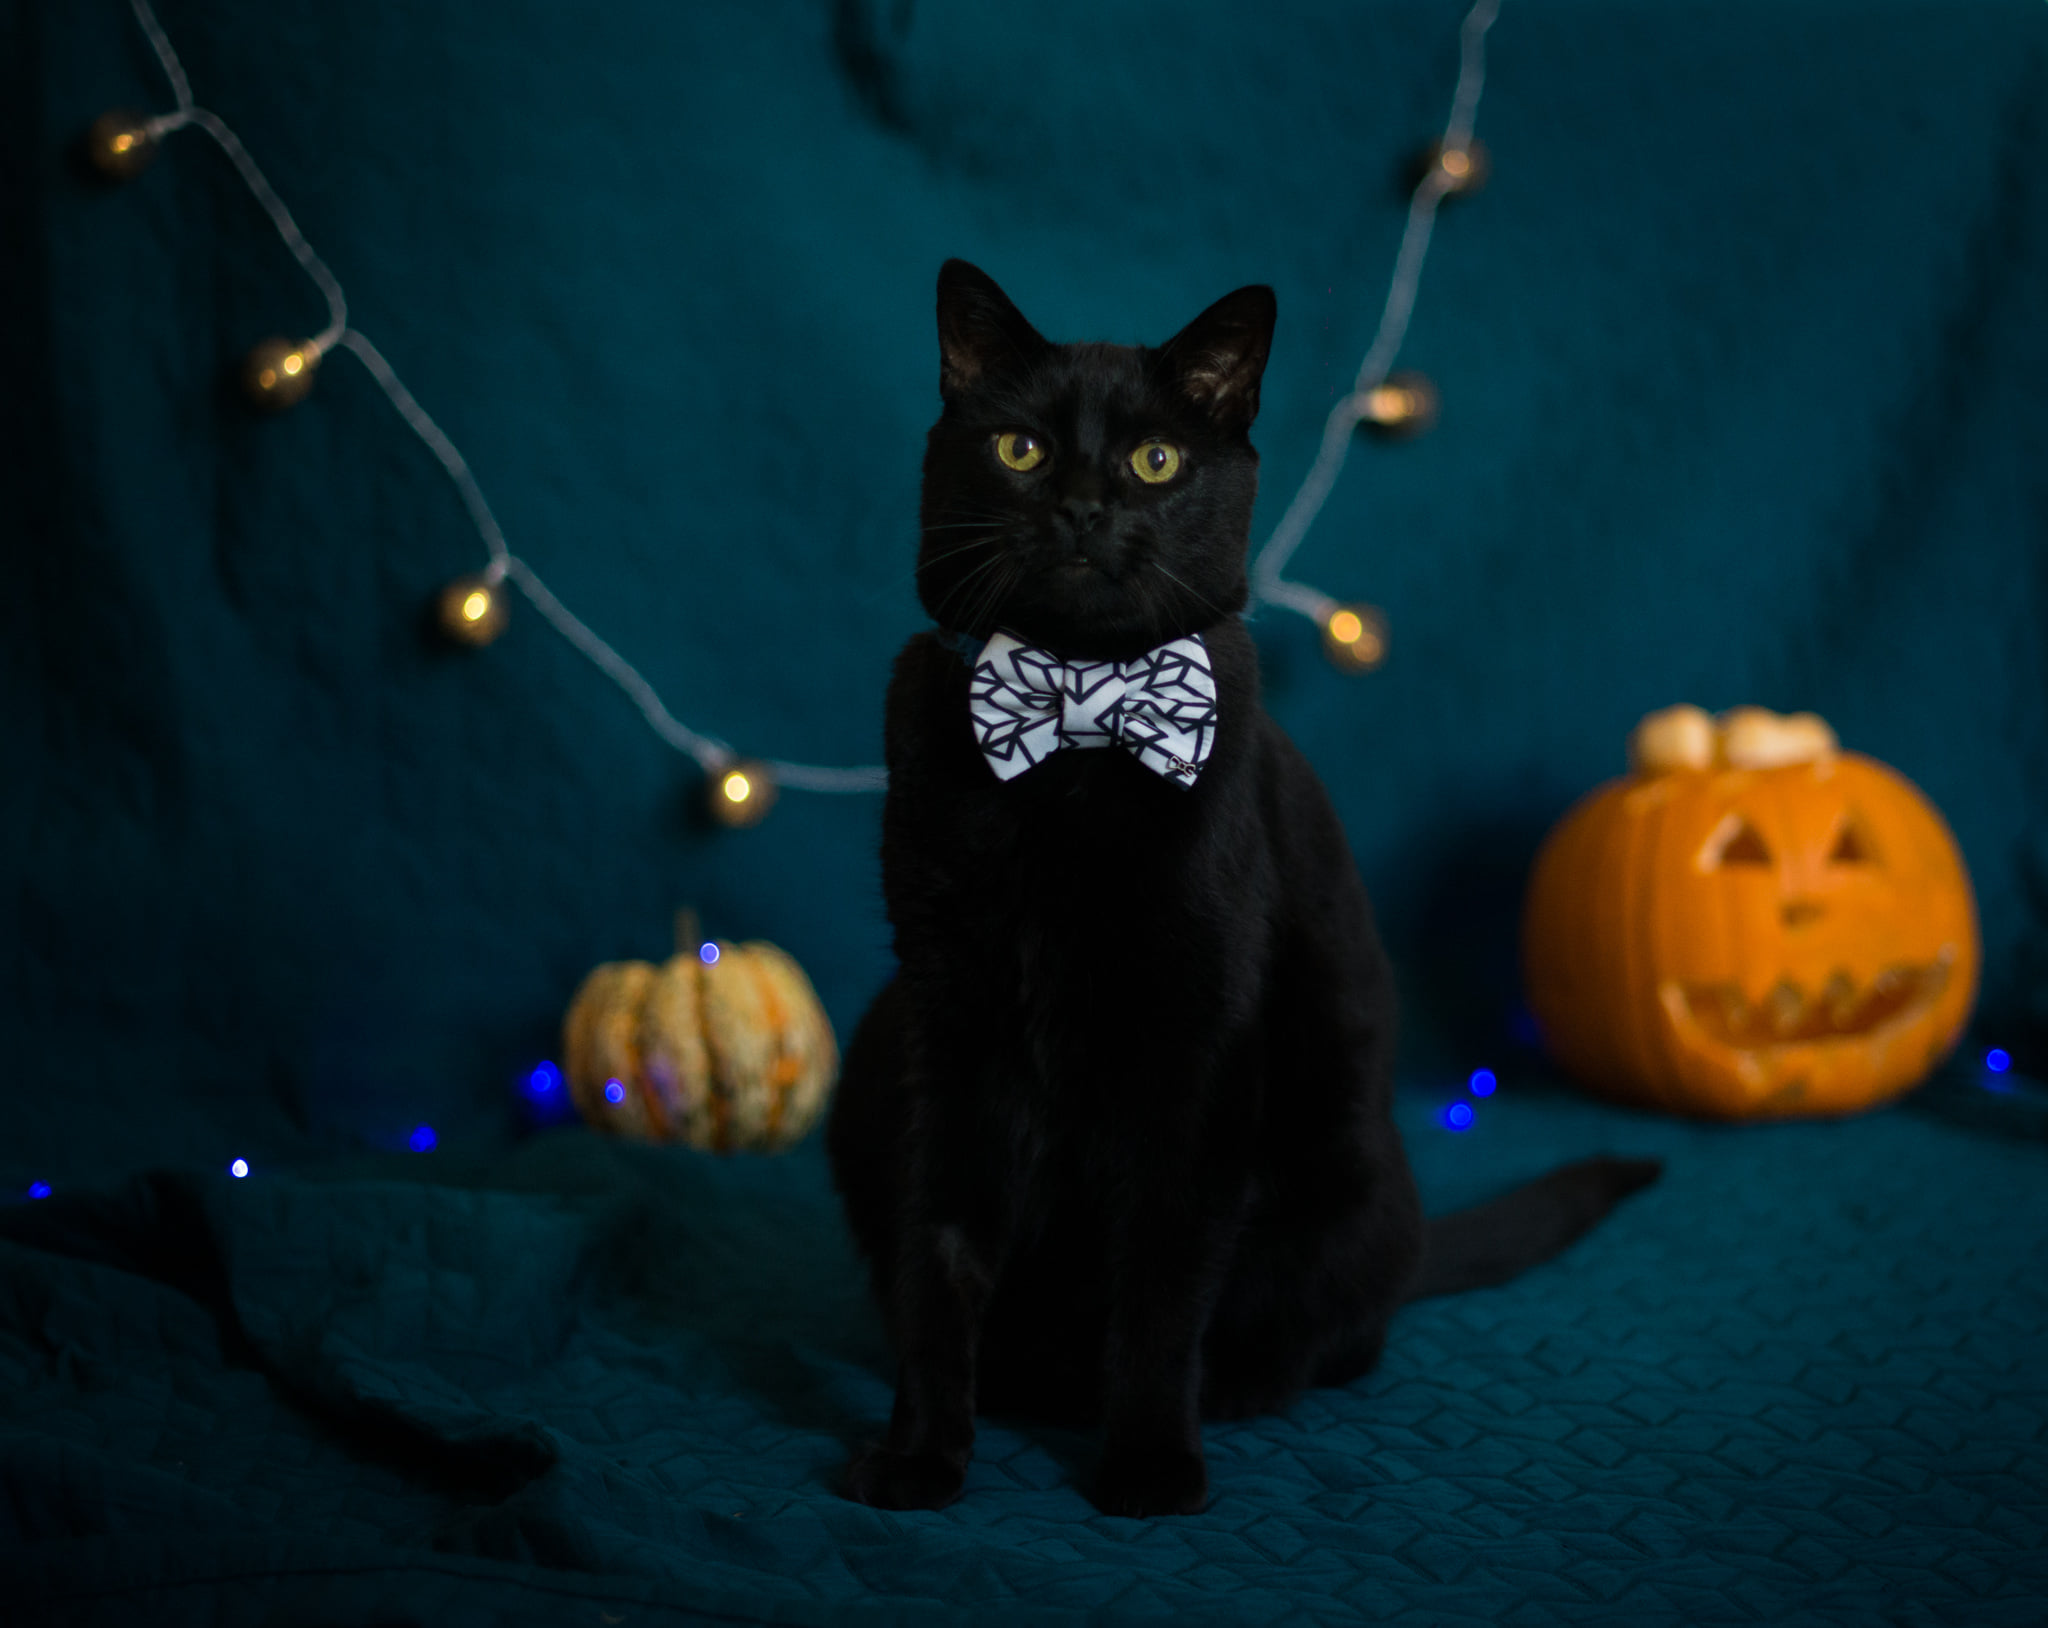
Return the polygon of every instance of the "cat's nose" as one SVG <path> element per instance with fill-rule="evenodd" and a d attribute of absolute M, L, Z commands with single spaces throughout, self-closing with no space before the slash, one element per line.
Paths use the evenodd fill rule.
<path fill-rule="evenodd" d="M 1072 528 L 1073 536 L 1077 541 L 1092 532 L 1100 521 L 1105 509 L 1104 503 L 1099 499 L 1087 496 L 1067 496 L 1062 503 L 1062 509 Z"/>

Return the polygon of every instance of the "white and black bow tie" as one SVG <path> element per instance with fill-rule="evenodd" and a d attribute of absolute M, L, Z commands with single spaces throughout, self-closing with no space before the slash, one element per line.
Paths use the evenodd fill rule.
<path fill-rule="evenodd" d="M 1159 775 L 1183 787 L 1192 787 L 1213 748 L 1218 716 L 1216 685 L 1205 644 L 1198 634 L 1177 638 L 1131 661 L 1064 661 L 1049 652 L 998 631 L 975 657 L 970 684 L 970 711 L 980 749 L 995 774 L 1007 782 L 1060 749 L 1122 747 Z"/>

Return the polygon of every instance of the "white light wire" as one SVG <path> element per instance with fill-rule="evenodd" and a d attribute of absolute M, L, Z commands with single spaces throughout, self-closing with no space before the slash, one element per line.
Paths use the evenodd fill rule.
<path fill-rule="evenodd" d="M 286 245 L 328 302 L 330 325 L 306 344 L 318 356 L 339 345 L 355 353 L 405 421 L 450 475 L 491 558 L 485 576 L 493 585 L 510 578 L 549 623 L 628 694 L 661 739 L 716 774 L 738 759 L 727 742 L 697 733 L 675 719 L 639 672 L 563 605 L 524 561 L 513 555 L 465 459 L 367 337 L 349 326 L 344 291 L 236 135 L 217 115 L 196 105 L 180 60 L 147 0 L 130 0 L 131 8 L 160 62 L 178 105 L 177 112 L 146 121 L 155 139 L 191 124 L 205 130 L 229 158 Z M 1331 596 L 1283 575 L 1340 476 L 1367 393 L 1384 381 L 1407 331 L 1439 204 L 1451 185 L 1450 176 L 1433 164 L 1415 188 L 1378 329 L 1348 393 L 1327 415 L 1319 453 L 1253 565 L 1253 586 L 1258 598 L 1322 623 L 1339 605 Z M 1484 43 L 1499 10 L 1499 0 L 1476 0 L 1461 25 L 1461 65 L 1441 145 L 1448 149 L 1469 144 L 1485 76 Z M 879 767 L 836 768 L 770 760 L 765 765 L 781 785 L 826 793 L 869 792 L 886 786 L 886 771 Z"/>
<path fill-rule="evenodd" d="M 328 267 L 312 249 L 291 214 L 233 131 L 214 113 L 196 105 L 182 64 L 147 0 L 130 0 L 131 8 L 170 82 L 178 111 L 148 120 L 145 127 L 155 139 L 192 124 L 206 131 L 229 158 L 295 258 L 328 301 L 330 325 L 304 346 L 318 357 L 339 345 L 355 354 L 399 414 L 450 476 L 491 559 L 483 577 L 494 586 L 509 579 L 559 633 L 627 693 L 662 741 L 694 758 L 707 773 L 716 775 L 739 760 L 728 743 L 692 730 L 673 717 L 644 677 L 561 602 L 524 561 L 512 553 L 477 481 L 459 450 L 412 395 L 374 344 L 348 322 L 345 292 Z M 873 766 L 839 768 L 770 760 L 764 765 L 780 786 L 825 793 L 868 793 L 886 786 L 886 770 Z"/>
<path fill-rule="evenodd" d="M 1384 381 L 1406 335 L 1439 203 L 1453 182 L 1440 165 L 1431 164 L 1414 190 L 1380 322 L 1348 394 L 1337 402 L 1327 416 L 1318 455 L 1253 564 L 1253 588 L 1258 598 L 1322 623 L 1339 605 L 1334 598 L 1304 583 L 1287 580 L 1283 574 L 1337 482 L 1364 409 L 1364 396 Z M 1445 150 L 1469 145 L 1484 78 L 1484 44 L 1499 10 L 1499 0 L 1476 0 L 1462 23 L 1460 68 L 1441 145 Z"/>

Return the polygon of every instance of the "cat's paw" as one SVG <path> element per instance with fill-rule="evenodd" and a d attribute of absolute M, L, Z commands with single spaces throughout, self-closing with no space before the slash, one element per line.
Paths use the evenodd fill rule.
<path fill-rule="evenodd" d="M 1175 1446 L 1107 1451 L 1095 1478 L 1093 1502 L 1105 1514 L 1136 1517 L 1199 1513 L 1206 1505 L 1208 1492 L 1205 1464 L 1200 1450 Z"/>
<path fill-rule="evenodd" d="M 964 1480 L 965 1464 L 938 1453 L 902 1453 L 877 1445 L 866 1450 L 850 1465 L 846 1483 L 846 1496 L 863 1504 L 888 1510 L 939 1509 L 958 1496 Z"/>

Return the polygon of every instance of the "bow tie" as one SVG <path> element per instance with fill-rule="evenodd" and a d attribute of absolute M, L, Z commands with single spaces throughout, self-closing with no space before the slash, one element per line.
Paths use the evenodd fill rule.
<path fill-rule="evenodd" d="M 970 682 L 970 713 L 981 752 L 998 778 L 1009 781 L 1060 749 L 1123 747 L 1156 773 L 1182 787 L 1192 787 L 1213 747 L 1218 715 L 1216 687 L 1206 648 L 1199 634 L 1177 638 L 1131 661 L 1063 661 L 1049 652 L 998 631 L 975 657 Z"/>

